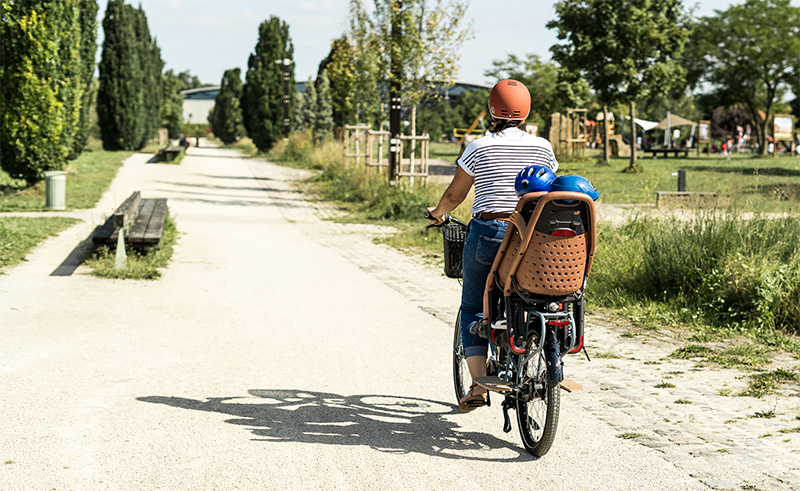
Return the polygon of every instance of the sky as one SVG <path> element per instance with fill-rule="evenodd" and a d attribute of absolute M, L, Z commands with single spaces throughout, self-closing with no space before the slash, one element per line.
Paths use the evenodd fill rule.
<path fill-rule="evenodd" d="M 349 0 L 126 0 L 133 5 L 141 5 L 146 13 L 151 34 L 157 39 L 167 68 L 179 72 L 188 70 L 205 84 L 219 84 L 225 70 L 237 67 L 246 70 L 248 58 L 257 43 L 259 24 L 274 14 L 288 24 L 294 47 L 295 79 L 299 81 L 315 77 L 319 63 L 328 54 L 332 40 L 342 35 L 346 30 Z M 480 84 L 493 84 L 483 74 L 493 60 L 503 60 L 511 53 L 523 57 L 531 53 L 550 60 L 549 47 L 558 42 L 555 32 L 546 28 L 547 22 L 555 18 L 554 2 L 543 0 L 471 0 L 464 20 L 473 22 L 475 36 L 462 46 L 458 78 L 464 82 Z M 695 3 L 691 0 L 683 0 L 686 6 L 696 6 L 695 16 L 707 16 L 743 1 L 719 0 L 706 0 Z M 102 22 L 108 0 L 100 0 L 98 43 L 103 43 Z M 800 6 L 800 0 L 792 0 L 793 5 Z M 371 0 L 364 0 L 364 4 L 371 4 Z"/>

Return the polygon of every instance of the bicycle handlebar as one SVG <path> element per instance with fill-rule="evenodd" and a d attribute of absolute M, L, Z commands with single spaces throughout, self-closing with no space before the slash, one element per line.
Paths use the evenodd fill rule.
<path fill-rule="evenodd" d="M 442 223 L 438 224 L 432 224 L 426 227 L 427 228 L 436 227 L 440 227 L 450 223 L 454 223 L 466 227 L 467 225 L 466 223 L 456 218 L 449 215 L 450 214 L 444 214 Z M 425 219 L 430 220 L 433 218 L 429 211 L 425 211 L 424 216 Z"/>

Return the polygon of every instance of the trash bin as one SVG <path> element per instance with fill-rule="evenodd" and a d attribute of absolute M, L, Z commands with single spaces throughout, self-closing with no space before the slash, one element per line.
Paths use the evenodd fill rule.
<path fill-rule="evenodd" d="M 66 192 L 66 172 L 62 171 L 47 171 L 44 173 L 46 184 L 46 207 L 55 210 L 65 210 Z"/>

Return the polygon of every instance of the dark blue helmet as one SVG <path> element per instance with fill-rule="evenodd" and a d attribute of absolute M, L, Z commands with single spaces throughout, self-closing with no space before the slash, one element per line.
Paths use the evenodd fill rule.
<path fill-rule="evenodd" d="M 547 167 L 539 165 L 531 165 L 521 170 L 517 175 L 515 181 L 515 189 L 518 196 L 533 192 L 548 191 L 551 184 L 556 177 L 555 173 Z"/>
<path fill-rule="evenodd" d="M 549 188 L 549 192 L 561 191 L 578 192 L 586 194 L 593 200 L 597 200 L 600 196 L 599 193 L 589 180 L 581 176 L 568 174 L 556 177 L 552 182 Z"/>

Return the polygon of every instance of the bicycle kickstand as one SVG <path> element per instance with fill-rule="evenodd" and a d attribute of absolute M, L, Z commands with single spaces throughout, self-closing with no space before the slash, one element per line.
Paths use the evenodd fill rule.
<path fill-rule="evenodd" d="M 510 432 L 512 429 L 510 417 L 508 413 L 509 410 L 512 406 L 506 398 L 501 405 L 503 410 L 504 422 L 503 431 L 506 433 Z"/>

